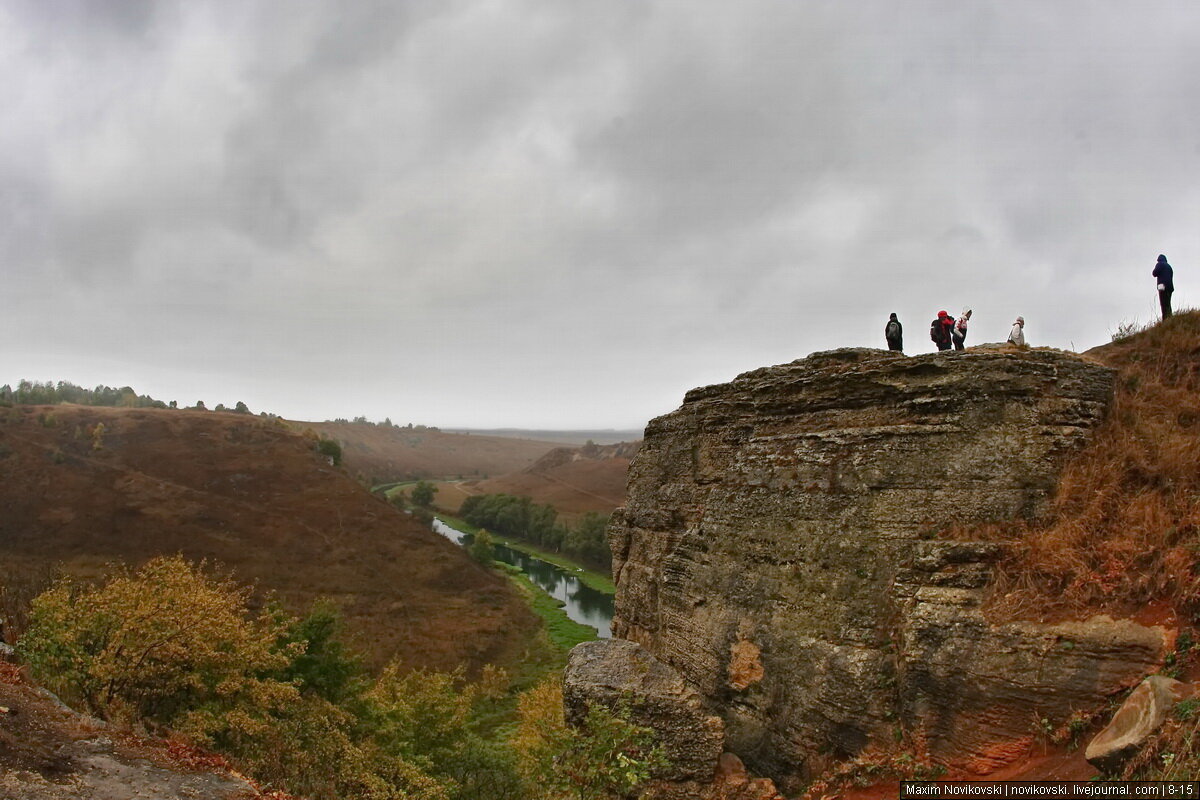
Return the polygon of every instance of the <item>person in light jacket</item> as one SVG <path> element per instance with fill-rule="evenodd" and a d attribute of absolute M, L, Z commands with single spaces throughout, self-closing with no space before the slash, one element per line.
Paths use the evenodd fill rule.
<path fill-rule="evenodd" d="M 1022 316 L 1017 316 L 1013 325 L 1007 341 L 1019 347 L 1025 347 L 1026 345 L 1023 329 L 1025 322 Z"/>
<path fill-rule="evenodd" d="M 901 323 L 898 321 L 897 314 L 893 312 L 890 317 L 885 327 L 885 336 L 889 350 L 896 351 L 903 351 L 903 331 Z"/>
<path fill-rule="evenodd" d="M 1160 253 L 1152 273 L 1157 280 L 1162 318 L 1166 319 L 1172 315 L 1171 302 L 1171 296 L 1173 292 L 1173 269 L 1164 255 Z"/>
<path fill-rule="evenodd" d="M 961 316 L 957 319 L 951 332 L 952 336 L 953 344 L 955 350 L 964 350 L 968 323 L 972 314 L 972 310 L 968 308 L 964 310 Z"/>

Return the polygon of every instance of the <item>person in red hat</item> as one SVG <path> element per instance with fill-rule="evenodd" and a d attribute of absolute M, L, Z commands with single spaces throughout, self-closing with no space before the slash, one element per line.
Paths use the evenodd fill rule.
<path fill-rule="evenodd" d="M 944 309 L 938 312 L 937 318 L 931 324 L 930 333 L 932 341 L 935 343 L 939 351 L 949 350 L 952 346 L 952 330 L 956 321 Z"/>

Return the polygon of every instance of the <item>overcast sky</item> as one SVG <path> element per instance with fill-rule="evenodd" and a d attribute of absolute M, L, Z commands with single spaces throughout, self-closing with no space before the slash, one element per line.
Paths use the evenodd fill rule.
<path fill-rule="evenodd" d="M 975 308 L 968 344 L 1004 339 L 1015 314 L 1025 315 L 1029 342 L 1081 350 L 1107 341 L 1119 322 L 1157 317 L 1152 265 L 1161 251 L 1177 269 L 1176 308 L 1200 297 L 1200 3 L 1180 2 L 681 0 L 218 2 L 0 1 L 0 313 L 0 384 L 26 378 L 124 386 L 183 404 L 235 402 L 305 420 L 356 416 L 446 426 L 635 427 L 676 407 L 687 389 L 836 346 L 881 346 L 888 312 L 899 312 L 909 353 L 931 351 L 927 325 L 939 309 Z"/>

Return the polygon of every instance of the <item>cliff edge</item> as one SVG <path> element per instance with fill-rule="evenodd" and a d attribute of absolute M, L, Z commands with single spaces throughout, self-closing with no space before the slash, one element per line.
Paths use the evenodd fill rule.
<path fill-rule="evenodd" d="M 1088 442 L 1112 403 L 1114 370 L 1059 351 L 985 348 L 912 357 L 870 349 L 843 349 L 740 375 L 730 383 L 692 390 L 678 410 L 650 422 L 642 449 L 630 467 L 626 507 L 618 510 L 609 529 L 618 588 L 614 634 L 642 646 L 698 691 L 706 708 L 725 722 L 726 748 L 789 791 L 838 762 L 903 741 L 962 771 L 983 773 L 1014 757 L 1031 741 L 1038 719 L 1055 725 L 1141 679 L 1161 661 L 1168 637 L 1164 629 L 1103 617 L 1058 624 L 989 621 L 981 605 L 1004 542 L 949 541 L 937 535 L 949 528 L 1034 518 L 1045 506 L 1058 481 L 1065 457 Z"/>

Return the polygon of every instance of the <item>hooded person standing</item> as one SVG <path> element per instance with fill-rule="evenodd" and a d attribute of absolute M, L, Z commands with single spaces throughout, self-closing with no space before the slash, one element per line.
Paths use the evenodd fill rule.
<path fill-rule="evenodd" d="M 885 327 L 885 338 L 887 342 L 889 351 L 903 351 L 903 332 L 901 323 L 898 321 L 897 314 L 893 312 L 890 317 Z"/>
<path fill-rule="evenodd" d="M 1164 255 L 1160 253 L 1152 273 L 1157 280 L 1157 287 L 1159 295 L 1162 318 L 1166 319 L 1172 315 L 1171 302 L 1171 296 L 1173 292 L 1173 269 Z"/>
<path fill-rule="evenodd" d="M 931 339 L 936 345 L 939 351 L 949 350 L 952 345 L 952 338 L 951 331 L 955 323 L 954 319 L 944 310 L 938 312 L 937 318 L 931 324 L 930 333 Z"/>
<path fill-rule="evenodd" d="M 968 323 L 973 312 L 969 308 L 964 310 L 962 315 L 956 320 L 952 330 L 952 335 L 953 345 L 955 350 L 964 350 Z"/>
<path fill-rule="evenodd" d="M 1025 322 L 1022 316 L 1018 316 L 1014 322 L 1007 341 L 1019 347 L 1025 347 L 1026 345 L 1023 329 Z"/>

